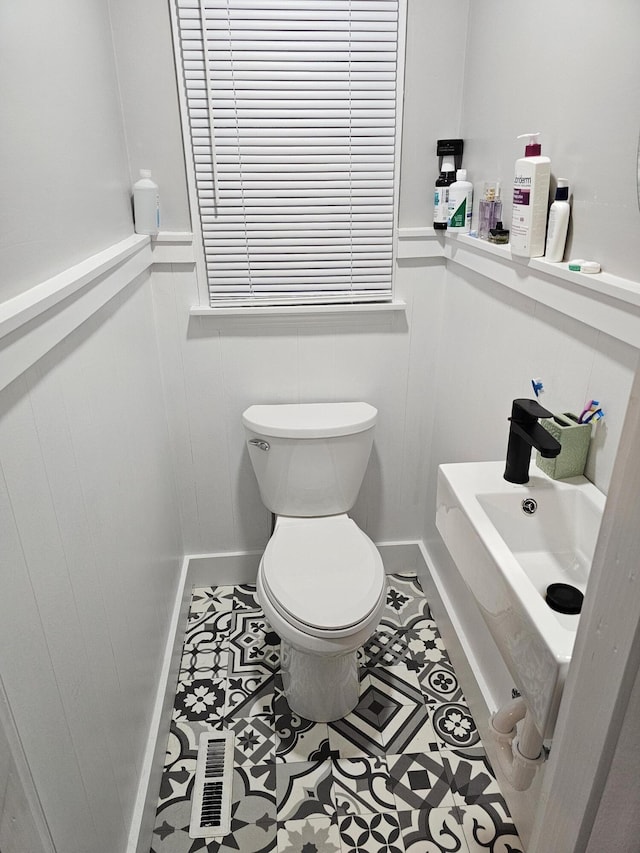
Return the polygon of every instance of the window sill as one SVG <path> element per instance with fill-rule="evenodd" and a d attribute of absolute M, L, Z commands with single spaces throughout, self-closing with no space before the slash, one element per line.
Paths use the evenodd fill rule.
<path fill-rule="evenodd" d="M 214 318 L 230 317 L 239 318 L 255 317 L 260 318 L 266 318 L 276 316 L 315 316 L 340 314 L 344 315 L 363 314 L 375 314 L 402 311 L 406 310 L 406 303 L 402 300 L 394 300 L 386 303 L 353 303 L 322 305 L 283 305 L 232 307 L 221 307 L 213 308 L 205 306 L 193 306 L 190 310 L 190 315 Z"/>

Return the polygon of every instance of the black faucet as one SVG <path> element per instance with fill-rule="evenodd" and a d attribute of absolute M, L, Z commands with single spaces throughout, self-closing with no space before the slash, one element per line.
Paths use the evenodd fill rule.
<path fill-rule="evenodd" d="M 504 479 L 512 483 L 523 484 L 529 482 L 529 466 L 532 447 L 536 448 L 544 458 L 555 458 L 560 452 L 562 445 L 536 420 L 540 417 L 553 418 L 553 414 L 540 405 L 536 400 L 522 399 L 517 399 L 513 401 L 509 436 Z"/>

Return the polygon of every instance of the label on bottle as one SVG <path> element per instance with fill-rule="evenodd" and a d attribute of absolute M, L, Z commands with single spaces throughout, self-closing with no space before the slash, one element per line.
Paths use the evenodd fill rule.
<path fill-rule="evenodd" d="M 548 195 L 550 168 L 549 158 L 531 157 L 516 162 L 516 172 L 514 177 L 511 240 L 511 249 L 512 253 L 530 257 L 539 257 L 544 254 L 546 225 L 548 209 Z"/>
<path fill-rule="evenodd" d="M 458 188 L 450 188 L 449 199 L 449 214 L 448 227 L 460 231 L 466 231 L 470 230 L 472 210 L 472 189 Z"/>
<path fill-rule="evenodd" d="M 531 224 L 530 217 L 530 204 L 531 192 L 530 188 L 524 188 L 520 186 L 514 186 L 513 195 L 512 220 L 511 234 L 514 245 L 517 245 L 517 239 L 521 240 L 523 249 L 528 251 Z"/>
<path fill-rule="evenodd" d="M 466 226 L 467 210 L 467 198 L 465 196 L 454 210 L 450 206 L 450 216 L 448 224 L 449 228 L 463 228 Z"/>
<path fill-rule="evenodd" d="M 440 187 L 436 187 L 434 195 L 434 224 L 447 225 L 449 214 L 449 188 L 445 186 Z"/>

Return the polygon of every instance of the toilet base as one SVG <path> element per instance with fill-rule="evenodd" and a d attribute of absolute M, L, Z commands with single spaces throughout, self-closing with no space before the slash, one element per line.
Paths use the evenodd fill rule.
<path fill-rule="evenodd" d="M 303 652 L 282 638 L 281 647 L 281 665 L 285 696 L 291 709 L 302 717 L 317 722 L 328 722 L 343 718 L 355 708 L 359 699 L 359 687 L 357 653 L 353 651 L 342 655 L 324 656 Z"/>

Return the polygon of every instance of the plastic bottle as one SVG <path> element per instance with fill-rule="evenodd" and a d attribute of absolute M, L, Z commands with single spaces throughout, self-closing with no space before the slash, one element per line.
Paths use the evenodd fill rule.
<path fill-rule="evenodd" d="M 445 159 L 442 165 L 442 170 L 435 184 L 434 203 L 434 229 L 439 230 L 446 230 L 449 216 L 449 188 L 455 179 L 455 167 L 453 161 Z"/>
<path fill-rule="evenodd" d="M 550 208 L 546 242 L 545 259 L 552 262 L 559 262 L 563 259 L 570 216 L 569 191 L 569 185 L 566 179 L 558 179 L 555 199 Z"/>
<path fill-rule="evenodd" d="M 151 170 L 140 169 L 140 178 L 133 186 L 134 224 L 136 233 L 154 236 L 158 234 L 160 222 L 160 206 L 158 185 L 151 178 Z"/>
<path fill-rule="evenodd" d="M 519 138 L 528 137 L 530 142 L 526 145 L 524 157 L 516 159 L 514 180 L 512 220 L 510 240 L 512 253 L 526 257 L 540 257 L 544 254 L 545 236 L 550 174 L 550 158 L 541 155 L 541 147 L 537 140 L 539 133 L 522 134 Z"/>
<path fill-rule="evenodd" d="M 467 233 L 470 231 L 472 212 L 473 184 L 467 180 L 467 169 L 458 169 L 456 175 L 456 181 L 449 188 L 449 197 L 448 208 L 449 212 L 448 225 L 449 230 L 459 233 Z"/>

